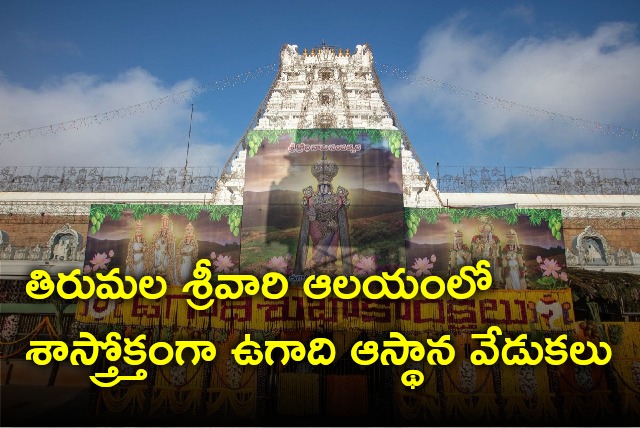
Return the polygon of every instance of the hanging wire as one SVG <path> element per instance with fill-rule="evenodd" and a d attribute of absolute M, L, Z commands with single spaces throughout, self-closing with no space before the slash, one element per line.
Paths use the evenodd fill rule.
<path fill-rule="evenodd" d="M 178 104 L 208 92 L 222 91 L 239 83 L 245 83 L 267 73 L 271 73 L 279 69 L 279 63 L 273 63 L 234 76 L 225 78 L 211 83 L 136 104 L 93 115 L 58 123 L 16 131 L 0 133 L 0 145 L 4 142 L 12 142 L 71 130 L 75 130 L 101 124 L 106 121 L 130 116 L 152 110 L 156 110 L 170 103 Z M 579 118 L 521 104 L 482 93 L 463 88 L 422 75 L 412 74 L 407 71 L 391 65 L 375 62 L 375 66 L 379 72 L 408 82 L 413 85 L 437 89 L 449 94 L 464 97 L 483 104 L 537 118 L 556 121 L 571 126 L 603 134 L 634 139 L 640 138 L 639 130 Z"/>
<path fill-rule="evenodd" d="M 417 161 L 420 172 L 425 178 L 425 189 L 432 184 L 432 180 L 427 170 L 420 159 L 417 152 L 413 146 L 409 137 L 396 115 L 384 96 L 379 76 L 374 62 L 372 65 L 372 72 L 375 84 L 380 95 L 382 101 L 388 113 L 392 119 L 394 124 L 401 133 L 405 148 L 413 153 L 413 158 Z M 441 206 L 445 206 L 438 191 L 434 185 L 433 190 Z"/>
<path fill-rule="evenodd" d="M 191 107 L 191 111 L 189 129 L 188 135 L 187 146 L 185 161 L 184 171 L 182 187 L 182 192 L 184 192 L 184 188 L 186 183 L 188 170 L 188 160 L 190 145 L 191 136 L 192 128 L 193 113 L 194 109 L 194 105 L 192 102 Z"/>
<path fill-rule="evenodd" d="M 536 118 L 557 121 L 567 126 L 571 126 L 606 135 L 635 139 L 640 137 L 640 131 L 615 125 L 602 123 L 553 112 L 546 110 L 513 102 L 479 92 L 463 88 L 425 76 L 414 74 L 400 68 L 384 64 L 377 64 L 379 72 L 406 81 L 410 84 L 437 89 L 452 95 L 464 97 L 489 106 L 514 112 Z"/>
<path fill-rule="evenodd" d="M 278 70 L 279 64 L 273 63 L 237 75 L 186 90 L 169 94 L 165 96 L 140 103 L 93 115 L 58 123 L 22 130 L 4 133 L 0 134 L 0 145 L 4 142 L 13 142 L 39 136 L 43 136 L 71 130 L 75 130 L 101 124 L 106 121 L 130 116 L 152 110 L 156 110 L 170 103 L 177 104 L 209 92 L 221 91 L 240 83 L 245 83 L 261 76 Z"/>

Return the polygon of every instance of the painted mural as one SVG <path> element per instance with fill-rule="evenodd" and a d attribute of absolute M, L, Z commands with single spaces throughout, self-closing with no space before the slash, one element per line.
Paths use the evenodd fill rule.
<path fill-rule="evenodd" d="M 120 268 L 120 273 L 138 278 L 146 275 L 163 276 L 169 285 L 183 285 L 192 279 L 192 273 L 197 261 L 204 258 L 212 260 L 213 272 L 238 273 L 240 249 L 238 238 L 241 207 L 205 205 L 204 206 L 111 204 L 106 205 L 93 205 L 90 212 L 90 223 L 83 272 L 87 274 L 109 271 L 114 268 Z"/>
<path fill-rule="evenodd" d="M 408 231 L 406 249 L 408 273 L 418 277 L 432 274 L 444 277 L 459 273 L 461 267 L 475 264 L 480 260 L 489 260 L 494 289 L 522 291 L 529 289 L 559 289 L 568 288 L 561 214 L 560 210 L 501 208 L 463 209 L 416 209 L 408 208 L 405 213 Z"/>
<path fill-rule="evenodd" d="M 254 131 L 248 134 L 249 156 L 246 163 L 242 233 L 241 269 L 245 273 L 260 275 L 272 271 L 301 276 L 313 274 L 344 275 L 367 275 L 396 269 L 405 264 L 402 180 L 402 168 L 400 156 L 400 133 L 396 131 L 311 129 L 292 131 Z"/>

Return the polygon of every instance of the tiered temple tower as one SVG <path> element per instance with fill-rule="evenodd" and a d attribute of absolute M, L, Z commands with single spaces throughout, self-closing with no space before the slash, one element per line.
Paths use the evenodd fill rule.
<path fill-rule="evenodd" d="M 400 130 L 403 136 L 402 157 L 405 205 L 414 206 L 419 203 L 431 206 L 441 206 L 442 202 L 426 170 L 420 162 L 397 118 L 385 98 L 375 69 L 371 48 L 367 45 L 357 45 L 354 51 L 324 45 L 299 52 L 297 45 L 285 45 L 281 51 L 281 61 L 278 73 L 256 115 L 253 130 L 290 130 L 310 128 Z M 243 136 L 228 160 L 214 194 L 213 202 L 220 203 L 242 204 L 243 173 L 246 156 L 246 142 Z"/>

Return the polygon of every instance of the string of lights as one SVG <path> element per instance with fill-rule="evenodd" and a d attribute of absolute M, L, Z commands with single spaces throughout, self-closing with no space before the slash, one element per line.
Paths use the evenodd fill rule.
<path fill-rule="evenodd" d="M 210 92 L 220 91 L 262 76 L 266 74 L 273 74 L 278 68 L 278 63 L 272 63 L 240 74 L 186 90 L 169 94 L 165 96 L 136 104 L 97 114 L 67 121 L 28 129 L 4 133 L 0 134 L 0 145 L 4 142 L 11 142 L 58 133 L 71 130 L 75 130 L 101 124 L 107 121 L 130 116 L 161 108 L 166 105 L 183 103 L 203 94 Z"/>
<path fill-rule="evenodd" d="M 262 76 L 266 74 L 272 74 L 278 70 L 278 63 L 273 63 L 255 69 L 203 85 L 136 104 L 93 115 L 58 123 L 16 131 L 0 133 L 0 145 L 4 142 L 12 142 L 29 139 L 71 130 L 75 130 L 101 124 L 107 121 L 143 113 L 152 110 L 156 110 L 166 105 L 183 103 L 205 93 L 220 91 Z M 634 139 L 640 138 L 639 130 L 583 119 L 517 103 L 460 87 L 425 76 L 410 73 L 400 68 L 382 63 L 376 63 L 376 68 L 379 72 L 408 82 L 413 85 L 433 88 L 454 96 L 463 97 L 497 109 L 501 109 L 540 119 L 556 121 L 565 125 L 603 134 Z"/>
<path fill-rule="evenodd" d="M 424 76 L 410 73 L 405 70 L 390 65 L 377 63 L 376 67 L 379 72 L 408 82 L 413 85 L 433 88 L 454 96 L 464 97 L 494 108 L 502 109 L 540 119 L 555 121 L 567 125 L 606 135 L 635 139 L 640 137 L 640 130 L 631 129 L 570 116 L 549 111 L 542 109 L 521 104 L 463 88 Z"/>

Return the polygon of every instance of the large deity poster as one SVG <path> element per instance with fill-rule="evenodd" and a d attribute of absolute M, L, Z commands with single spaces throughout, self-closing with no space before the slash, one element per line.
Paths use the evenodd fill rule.
<path fill-rule="evenodd" d="M 249 155 L 246 166 L 241 242 L 241 271 L 259 276 L 271 271 L 277 271 L 287 275 L 295 283 L 297 279 L 311 274 L 346 275 L 366 275 L 394 270 L 405 265 L 404 248 L 405 233 L 400 150 L 400 132 L 394 131 L 340 129 L 312 129 L 292 131 L 254 131 L 248 134 Z"/>
<path fill-rule="evenodd" d="M 238 273 L 240 248 L 239 243 L 239 225 L 242 207 L 207 205 L 157 205 L 135 204 L 106 204 L 91 206 L 90 226 L 85 257 L 84 274 L 103 272 L 119 267 L 122 275 L 129 275 L 138 279 L 145 275 L 162 276 L 170 286 L 182 286 L 192 279 L 192 273 L 198 259 L 211 259 L 213 272 Z"/>
<path fill-rule="evenodd" d="M 437 208 L 426 209 L 406 208 L 407 236 L 407 273 L 418 278 L 433 274 L 443 277 L 459 274 L 462 267 L 474 265 L 480 260 L 489 260 L 493 293 L 485 293 L 467 301 L 474 310 L 479 306 L 481 320 L 493 319 L 489 324 L 502 325 L 508 329 L 524 328 L 530 323 L 537 323 L 537 329 L 568 330 L 573 323 L 572 308 L 567 276 L 561 214 L 561 210 L 489 207 L 459 209 Z"/>
<path fill-rule="evenodd" d="M 459 273 L 462 266 L 475 265 L 480 259 L 490 261 L 494 289 L 522 291 L 529 289 L 557 289 L 568 288 L 561 214 L 560 210 L 537 209 L 489 208 L 449 209 L 437 208 L 429 209 L 407 208 L 406 220 L 408 229 L 407 244 L 407 269 L 409 274 L 420 276 L 431 273 L 444 277 Z"/>

